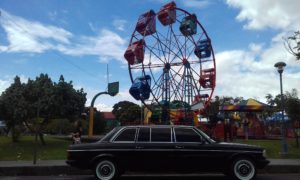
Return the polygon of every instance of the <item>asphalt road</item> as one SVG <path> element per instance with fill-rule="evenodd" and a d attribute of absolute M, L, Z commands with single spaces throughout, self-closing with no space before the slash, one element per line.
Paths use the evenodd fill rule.
<path fill-rule="evenodd" d="M 231 178 L 228 178 L 220 174 L 221 175 L 208 174 L 200 175 L 194 174 L 196 175 L 142 175 L 144 176 L 138 175 L 125 175 L 120 178 L 120 180 L 141 180 L 139 179 L 148 180 L 183 180 L 181 179 L 190 180 L 228 180 Z M 0 180 L 53 180 L 94 180 L 93 176 L 84 175 L 74 176 L 65 176 L 61 175 L 63 176 L 13 176 L 15 177 L 0 176 Z M 256 179 L 259 180 L 280 180 L 284 179 L 295 180 L 299 180 L 300 178 L 300 174 L 259 174 Z"/>

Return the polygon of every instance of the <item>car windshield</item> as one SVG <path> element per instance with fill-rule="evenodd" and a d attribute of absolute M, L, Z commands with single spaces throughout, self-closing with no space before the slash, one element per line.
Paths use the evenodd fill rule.
<path fill-rule="evenodd" d="M 102 138 L 97 142 L 104 142 L 109 141 L 109 140 L 115 133 L 116 132 L 121 128 L 119 127 L 117 127 L 113 129 Z"/>
<path fill-rule="evenodd" d="M 200 136 L 202 136 L 210 142 L 213 143 L 217 142 L 211 138 L 205 133 L 196 127 L 195 129 L 202 135 Z"/>

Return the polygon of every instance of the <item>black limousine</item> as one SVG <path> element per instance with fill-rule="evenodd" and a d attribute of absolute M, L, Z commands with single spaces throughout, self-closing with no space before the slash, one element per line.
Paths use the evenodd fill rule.
<path fill-rule="evenodd" d="M 67 164 L 78 168 L 89 169 L 93 170 L 97 179 L 104 180 L 116 179 L 126 171 L 144 171 L 178 172 L 182 173 L 187 172 L 221 172 L 236 179 L 252 179 L 256 176 L 257 170 L 265 167 L 269 162 L 266 158 L 264 149 L 260 147 L 248 145 L 232 143 L 216 142 L 210 138 L 200 130 L 195 127 L 189 126 L 158 125 L 154 126 L 129 126 L 117 127 L 110 132 L 99 141 L 94 143 L 80 144 L 71 145 L 68 150 Z"/>

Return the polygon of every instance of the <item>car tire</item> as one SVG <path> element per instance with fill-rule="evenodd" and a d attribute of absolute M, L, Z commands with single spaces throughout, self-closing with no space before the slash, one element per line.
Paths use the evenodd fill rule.
<path fill-rule="evenodd" d="M 252 160 L 248 159 L 250 158 L 245 158 L 241 157 L 234 160 L 231 165 L 231 169 L 230 171 L 231 175 L 234 179 L 241 180 L 251 180 L 255 178 L 257 172 L 256 169 L 255 165 Z"/>
<path fill-rule="evenodd" d="M 112 160 L 106 159 L 100 159 L 96 164 L 94 168 L 94 174 L 96 178 L 96 179 L 101 180 L 114 180 L 118 178 L 119 176 L 118 170 L 116 164 Z"/>

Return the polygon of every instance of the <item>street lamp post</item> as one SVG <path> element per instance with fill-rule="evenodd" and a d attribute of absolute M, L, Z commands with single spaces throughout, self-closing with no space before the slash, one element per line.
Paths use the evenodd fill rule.
<path fill-rule="evenodd" d="M 285 135 L 286 137 L 286 130 L 284 118 L 284 103 L 283 94 L 282 79 L 282 75 L 284 68 L 286 65 L 286 63 L 282 62 L 278 62 L 273 66 L 276 67 L 278 72 L 280 76 L 280 82 L 281 98 L 281 103 L 282 119 L 281 131 L 282 133 L 282 146 L 281 155 L 287 155 L 288 151 L 287 143 L 286 140 Z"/>

